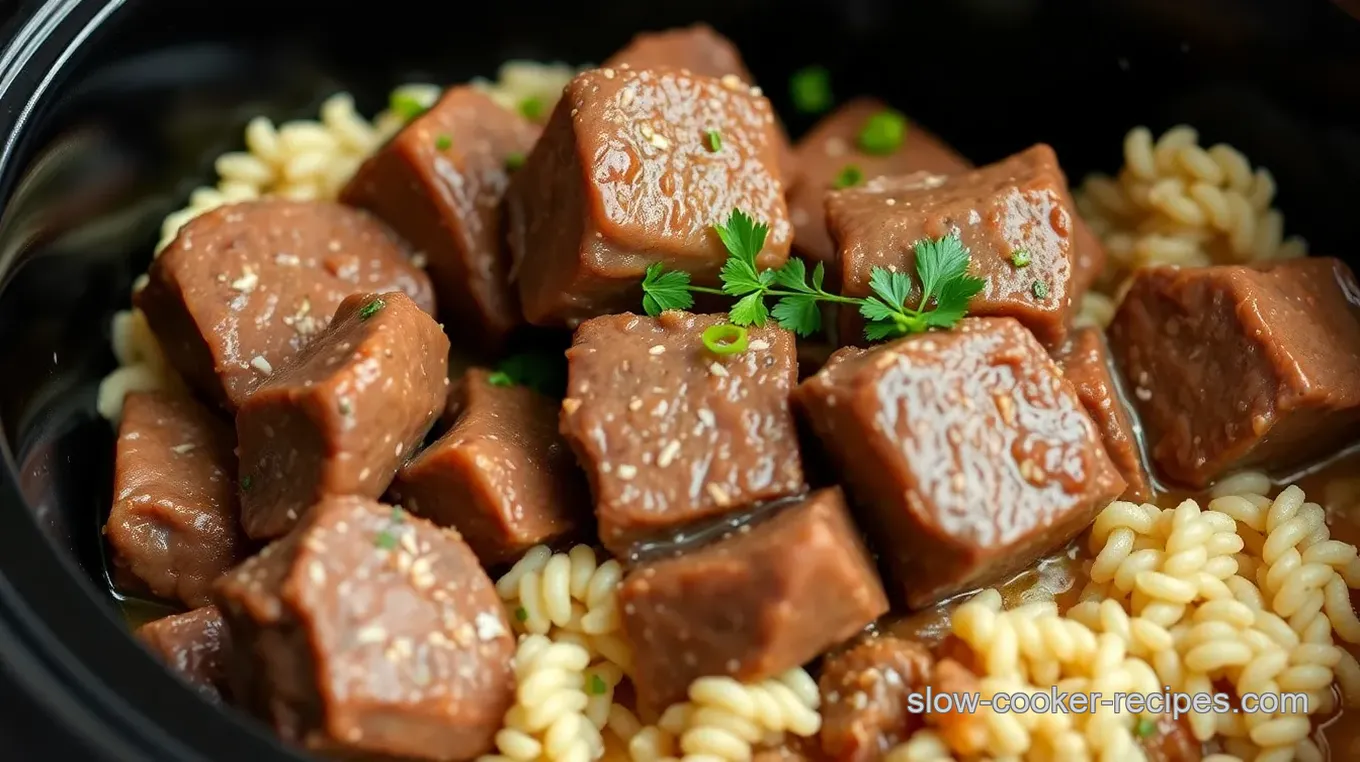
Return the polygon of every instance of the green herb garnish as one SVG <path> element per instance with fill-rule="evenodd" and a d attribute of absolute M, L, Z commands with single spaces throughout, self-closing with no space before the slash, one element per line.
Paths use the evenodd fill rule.
<path fill-rule="evenodd" d="M 809 281 L 803 260 L 792 258 L 779 270 L 761 269 L 755 263 L 769 229 L 740 210 L 734 210 L 726 222 L 713 228 L 729 252 L 720 274 L 722 289 L 691 285 L 689 273 L 676 270 L 668 271 L 658 262 L 648 267 L 642 283 L 644 311 L 654 316 L 668 309 L 687 309 L 693 305 L 693 293 L 720 294 L 738 298 L 729 311 L 729 320 L 737 326 L 762 325 L 771 316 L 780 326 L 806 337 L 820 329 L 822 301 L 853 305 L 867 321 L 865 336 L 871 341 L 953 326 L 966 314 L 969 301 L 986 285 L 982 279 L 967 274 L 971 254 L 956 236 L 918 241 L 914 247 L 916 273 L 920 283 L 920 297 L 910 301 L 915 282 L 910 274 L 877 267 L 870 269 L 870 296 L 859 298 L 829 293 L 823 288 L 824 266 L 818 262 Z M 766 296 L 777 299 L 772 310 L 765 305 Z"/>
<path fill-rule="evenodd" d="M 722 142 L 721 135 L 717 129 L 710 129 L 705 132 L 705 139 L 707 147 L 711 152 L 717 152 L 721 150 L 722 146 Z"/>
<path fill-rule="evenodd" d="M 397 544 L 397 536 L 385 530 L 375 534 L 374 543 L 378 549 L 388 550 L 395 548 Z"/>
<path fill-rule="evenodd" d="M 892 109 L 886 109 L 868 117 L 858 137 L 858 146 L 867 153 L 877 155 L 891 154 L 901 146 L 905 137 L 907 126 L 907 121 L 904 115 Z"/>
<path fill-rule="evenodd" d="M 446 135 L 440 135 L 436 138 L 435 145 L 436 149 L 441 151 L 449 149 L 452 144 L 452 140 L 450 136 Z"/>
<path fill-rule="evenodd" d="M 245 475 L 240 480 L 240 486 L 242 491 L 249 491 L 253 484 L 253 478 L 249 475 Z"/>
<path fill-rule="evenodd" d="M 566 385 L 565 356 L 561 353 L 537 352 L 527 352 L 510 356 L 499 363 L 496 370 L 488 375 L 487 382 L 494 386 L 507 386 L 522 385 L 533 389 L 546 396 L 561 397 Z"/>
<path fill-rule="evenodd" d="M 824 112 L 832 106 L 834 100 L 831 88 L 829 71 L 823 66 L 815 65 L 806 67 L 794 73 L 790 81 L 790 96 L 796 109 L 802 113 L 815 114 Z"/>
<path fill-rule="evenodd" d="M 512 152 L 505 157 L 505 169 L 512 172 L 517 170 L 523 166 L 526 158 L 524 153 L 519 152 Z"/>
<path fill-rule="evenodd" d="M 701 337 L 704 344 L 712 353 L 720 355 L 737 354 L 745 351 L 748 347 L 748 334 L 745 328 L 730 324 L 716 324 L 704 330 Z"/>
<path fill-rule="evenodd" d="M 843 189 L 859 185 L 864 179 L 862 171 L 856 165 L 846 165 L 836 177 L 834 181 L 834 187 L 837 189 Z"/>
<path fill-rule="evenodd" d="M 590 692 L 594 695 L 602 695 L 607 691 L 608 685 L 599 674 L 592 674 L 589 685 Z"/>
<path fill-rule="evenodd" d="M 429 107 L 412 95 L 399 90 L 392 93 L 389 100 L 389 109 L 407 122 L 414 120 L 428 111 Z"/>
<path fill-rule="evenodd" d="M 1023 268 L 1031 265 L 1031 257 L 1028 251 L 1024 249 L 1017 249 L 1012 253 L 1011 258 L 1012 264 L 1017 268 Z"/>
<path fill-rule="evenodd" d="M 1157 726 L 1156 722 L 1150 719 L 1145 718 L 1138 721 L 1135 730 L 1135 734 L 1142 738 L 1148 738 L 1155 734 Z"/>
<path fill-rule="evenodd" d="M 516 620 L 522 622 L 527 621 L 528 617 L 528 612 L 523 606 L 515 608 L 514 615 Z"/>
<path fill-rule="evenodd" d="M 1033 282 L 1031 290 L 1034 296 L 1039 299 L 1044 299 L 1048 297 L 1050 292 L 1048 284 L 1040 279 Z"/>
<path fill-rule="evenodd" d="M 339 401 L 338 406 L 339 414 L 347 416 L 352 413 L 352 406 L 349 400 L 343 399 Z"/>
<path fill-rule="evenodd" d="M 534 121 L 539 120 L 543 114 L 545 105 L 541 98 L 531 96 L 521 101 L 518 107 L 521 114 L 527 119 Z"/>
<path fill-rule="evenodd" d="M 401 523 L 405 520 L 406 514 L 405 510 L 400 506 L 393 506 L 390 516 L 390 521 L 397 524 Z"/>
<path fill-rule="evenodd" d="M 377 298 L 369 302 L 359 309 L 358 316 L 361 321 L 368 320 L 385 307 L 385 302 L 381 298 Z"/>

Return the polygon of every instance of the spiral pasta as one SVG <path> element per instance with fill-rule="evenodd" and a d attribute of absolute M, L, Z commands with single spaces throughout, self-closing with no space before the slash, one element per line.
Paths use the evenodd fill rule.
<path fill-rule="evenodd" d="M 587 667 L 591 657 L 583 647 L 569 643 L 556 643 L 544 636 L 531 634 L 521 637 L 514 659 L 516 701 L 506 713 L 503 727 L 494 737 L 498 754 L 480 757 L 480 762 L 534 762 L 538 760 L 569 762 L 590 762 L 603 754 L 603 737 L 587 715 L 589 704 Z"/>
<path fill-rule="evenodd" d="M 1277 189 L 1272 175 L 1264 167 L 1253 170 L 1247 158 L 1230 146 L 1221 143 L 1205 149 L 1198 144 L 1198 132 L 1186 125 L 1172 127 L 1157 140 L 1145 126 L 1132 129 L 1124 138 L 1124 165 L 1115 177 L 1096 174 L 1086 178 L 1075 195 L 1080 212 L 1106 245 L 1114 278 L 1105 278 L 1107 287 L 1116 288 L 1120 276 L 1143 265 L 1165 264 L 1192 266 L 1301 257 L 1307 250 L 1304 241 L 1296 236 L 1285 240 L 1283 214 L 1271 207 Z"/>

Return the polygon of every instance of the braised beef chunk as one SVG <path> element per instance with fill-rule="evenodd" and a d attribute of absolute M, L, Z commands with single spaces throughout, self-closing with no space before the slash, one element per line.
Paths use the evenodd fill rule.
<path fill-rule="evenodd" d="M 578 75 L 567 87 L 539 143 L 513 179 L 506 200 L 510 244 L 525 318 L 536 325 L 561 325 L 638 306 L 641 296 L 640 283 L 646 267 L 655 262 L 692 273 L 697 284 L 716 286 L 727 252 L 712 226 L 726 222 L 737 207 L 771 227 L 758 261 L 760 267 L 778 267 L 786 260 L 791 236 L 777 156 L 778 134 L 769 102 L 735 77 L 718 79 L 667 68 L 651 70 L 597 69 Z"/>
<path fill-rule="evenodd" d="M 845 762 L 877 762 L 894 746 L 904 741 L 924 724 L 922 716 L 910 714 L 907 704 L 909 694 L 924 691 L 932 678 L 934 665 L 931 653 L 924 645 L 889 635 L 865 639 L 844 651 L 831 655 L 824 661 L 820 680 L 822 725 L 820 735 L 822 749 L 829 759 Z"/>
<path fill-rule="evenodd" d="M 220 703 L 229 693 L 227 682 L 227 632 L 217 606 L 206 605 L 185 613 L 168 616 L 143 625 L 135 631 L 135 636 L 174 673 L 214 703 Z"/>
<path fill-rule="evenodd" d="M 517 298 L 508 280 L 509 256 L 503 248 L 499 205 L 509 181 L 507 162 L 522 160 L 536 141 L 540 129 L 516 112 L 503 108 L 470 85 L 450 88 L 431 109 L 414 120 L 364 164 L 340 194 L 343 202 L 373 211 L 423 254 L 441 306 L 448 319 L 466 329 L 460 334 L 484 347 L 495 348 L 521 320 Z"/>
<path fill-rule="evenodd" d="M 977 170 L 947 176 L 925 172 L 877 178 L 861 186 L 828 193 L 826 205 L 828 225 L 838 248 L 844 295 L 869 296 L 871 269 L 876 266 L 899 271 L 915 272 L 915 242 L 957 234 L 971 253 L 971 273 L 986 280 L 985 288 L 970 302 L 970 315 L 1016 317 L 1045 344 L 1055 345 L 1063 340 L 1071 310 L 1073 212 L 1066 182 L 1051 148 L 1041 144 Z M 863 342 L 863 319 L 856 310 L 840 310 L 840 339 L 844 344 Z"/>
<path fill-rule="evenodd" d="M 1053 353 L 1054 358 L 1099 430 L 1106 452 L 1126 483 L 1126 490 L 1120 498 L 1138 503 L 1149 501 L 1153 495 L 1149 476 L 1143 460 L 1134 424 L 1111 371 L 1109 350 L 1100 330 L 1089 327 L 1074 330 L 1062 347 Z"/>
<path fill-rule="evenodd" d="M 831 458 L 836 461 L 894 577 L 895 590 L 913 608 L 925 607 L 951 594 L 994 580 L 1035 560 L 1044 551 L 1059 546 L 1088 525 L 1094 513 L 1125 489 L 1075 391 L 1029 331 L 1012 318 L 967 318 L 952 331 L 919 334 L 867 351 L 851 349 L 797 388 L 795 397 Z"/>
<path fill-rule="evenodd" d="M 402 510 L 359 497 L 333 497 L 312 507 L 294 530 L 221 580 L 215 596 L 232 635 L 230 674 L 235 697 L 276 728 L 282 737 L 317 752 L 375 759 L 464 760 L 488 751 L 514 694 L 510 663 L 516 644 L 494 586 L 455 529 L 441 529 Z"/>
<path fill-rule="evenodd" d="M 490 372 L 473 368 L 456 386 L 450 403 L 460 411 L 452 428 L 400 470 L 391 491 L 405 508 L 442 526 L 456 527 L 484 565 L 490 566 L 515 560 L 530 547 L 562 538 L 589 524 L 590 506 L 586 483 L 558 429 L 558 402 L 521 385 L 498 385 Z"/>
<path fill-rule="evenodd" d="M 1168 478 L 1199 488 L 1231 470 L 1255 467 L 1271 469 L 1306 463 L 1354 439 L 1360 429 L 1360 307 L 1355 279 L 1344 263 L 1332 258 L 1308 258 L 1259 267 L 1230 266 L 1184 269 L 1164 267 L 1139 270 L 1109 329 L 1111 348 L 1128 382 L 1146 434 L 1151 458 Z"/>
<path fill-rule="evenodd" d="M 656 318 L 624 314 L 596 318 L 580 325 L 568 354 L 568 394 L 562 404 L 561 429 L 591 481 L 601 542 L 616 555 L 625 556 L 635 542 L 673 532 L 700 520 L 732 513 L 755 503 L 801 493 L 804 483 L 789 395 L 797 379 L 793 334 L 772 326 L 748 329 L 748 351 L 719 357 L 705 347 L 701 335 L 706 328 L 725 322 L 723 316 L 667 312 Z"/>
<path fill-rule="evenodd" d="M 280 369 L 244 403 L 236 420 L 239 443 L 242 522 L 248 536 L 258 539 L 277 538 L 292 528 L 304 509 L 327 495 L 357 495 L 376 498 L 385 491 L 403 460 L 418 447 L 444 407 L 448 387 L 447 368 L 449 341 L 435 321 L 400 291 L 383 294 L 356 294 L 343 300 L 329 328 L 289 363 Z"/>
<path fill-rule="evenodd" d="M 208 603 L 212 582 L 247 555 L 246 543 L 239 530 L 239 509 L 236 490 L 235 438 L 231 426 L 180 392 L 133 392 L 126 397 L 117 439 L 113 506 L 103 531 L 113 551 L 114 566 L 138 580 L 152 594 L 196 607 Z"/>
<path fill-rule="evenodd" d="M 147 286 L 134 295 L 134 303 L 143 311 L 170 363 L 201 393 L 234 412 L 254 390 L 319 334 L 343 299 L 355 292 L 400 290 L 408 294 L 428 313 L 435 309 L 428 276 L 408 263 L 404 245 L 372 216 L 333 202 L 268 199 L 224 206 L 204 213 L 187 223 L 151 266 Z"/>
<path fill-rule="evenodd" d="M 602 66 L 609 68 L 627 67 L 638 70 L 668 67 L 683 69 L 695 74 L 716 78 L 732 75 L 747 85 L 756 85 L 755 81 L 734 44 L 707 24 L 699 23 L 658 32 L 644 32 L 635 36 L 629 44 L 609 58 Z M 779 161 L 786 189 L 792 187 L 796 169 L 794 155 L 781 126 L 778 143 Z"/>
<path fill-rule="evenodd" d="M 635 687 L 644 706 L 663 707 L 684 699 L 690 682 L 704 675 L 727 675 L 746 682 L 763 680 L 809 661 L 826 649 L 849 638 L 888 610 L 888 602 L 871 560 L 850 519 L 839 487 L 819 491 L 772 517 L 701 548 L 637 566 L 623 580 L 619 592 L 625 631 L 635 647 Z"/>
<path fill-rule="evenodd" d="M 831 279 L 840 277 L 836 263 L 836 247 L 827 229 L 825 200 L 828 191 L 853 186 L 882 175 L 900 175 L 920 171 L 946 175 L 967 171 L 972 168 L 969 162 L 927 131 L 913 124 L 909 125 L 901 145 L 888 153 L 870 153 L 860 147 L 860 137 L 871 118 L 889 109 L 887 104 L 875 98 L 860 97 L 843 104 L 816 124 L 795 146 L 800 178 L 788 198 L 796 252 L 811 261 L 826 263 Z"/>
<path fill-rule="evenodd" d="M 1079 309 L 1079 301 L 1093 286 L 1103 270 L 1107 259 L 1107 254 L 1102 242 L 1084 219 L 1073 208 L 1072 221 L 1073 232 L 1072 241 L 1073 260 L 1072 281 L 1072 293 L 1074 306 Z"/>

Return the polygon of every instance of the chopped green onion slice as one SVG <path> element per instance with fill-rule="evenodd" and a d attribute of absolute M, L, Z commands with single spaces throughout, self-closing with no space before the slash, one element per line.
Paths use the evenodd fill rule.
<path fill-rule="evenodd" d="M 389 532 L 385 531 L 381 531 L 375 536 L 374 545 L 380 549 L 389 550 L 395 548 L 397 544 L 397 540 L 396 536 Z"/>
<path fill-rule="evenodd" d="M 358 316 L 361 321 L 366 320 L 372 317 L 385 307 L 385 302 L 380 298 L 371 301 L 363 306 L 358 312 Z"/>
<path fill-rule="evenodd" d="M 1031 264 L 1031 257 L 1028 251 L 1024 249 L 1018 249 L 1013 252 L 1011 258 L 1012 264 L 1018 268 L 1024 268 Z"/>
<path fill-rule="evenodd" d="M 540 119 L 543 114 L 545 105 L 542 99 L 537 97 L 528 97 L 521 101 L 519 105 L 519 111 L 525 118 L 534 121 Z"/>
<path fill-rule="evenodd" d="M 1156 723 L 1150 719 L 1144 718 L 1139 721 L 1136 726 L 1135 732 L 1139 737 L 1146 738 L 1152 736 L 1156 730 Z"/>
<path fill-rule="evenodd" d="M 428 111 L 428 107 L 411 94 L 398 90 L 391 94 L 389 105 L 390 110 L 406 121 L 411 121 Z"/>
<path fill-rule="evenodd" d="M 856 165 L 846 165 L 837 176 L 834 182 L 834 187 L 838 189 L 842 189 L 856 186 L 863 182 L 864 177 L 862 172 Z"/>
<path fill-rule="evenodd" d="M 796 109 L 801 112 L 811 114 L 822 113 L 830 108 L 834 100 L 830 84 L 830 72 L 824 67 L 815 65 L 806 67 L 794 73 L 790 81 L 790 95 Z"/>
<path fill-rule="evenodd" d="M 886 109 L 868 117 L 861 131 L 858 140 L 859 147 L 867 153 L 878 155 L 891 154 L 901 146 L 905 137 L 907 126 L 907 121 L 904 115 L 892 109 Z"/>
<path fill-rule="evenodd" d="M 505 168 L 509 171 L 513 171 L 517 170 L 523 166 L 525 162 L 525 154 L 518 152 L 514 152 L 507 155 L 505 159 Z"/>
<path fill-rule="evenodd" d="M 1041 299 L 1047 298 L 1049 295 L 1049 287 L 1047 283 L 1041 280 L 1035 280 L 1032 285 L 1032 292 L 1035 297 Z"/>
<path fill-rule="evenodd" d="M 249 491 L 253 484 L 253 480 L 251 476 L 246 475 L 241 478 L 240 482 L 240 486 L 242 491 Z"/>
<path fill-rule="evenodd" d="M 487 379 L 488 383 L 494 386 L 507 387 L 515 385 L 514 379 L 510 375 L 503 371 L 496 371 L 488 375 Z"/>
<path fill-rule="evenodd" d="M 436 139 L 435 145 L 437 149 L 443 151 L 451 147 L 452 143 L 451 137 L 447 135 L 439 135 Z"/>
<path fill-rule="evenodd" d="M 528 619 L 528 612 L 523 606 L 515 608 L 514 615 L 518 621 L 523 622 Z"/>
<path fill-rule="evenodd" d="M 748 334 L 745 328 L 732 324 L 724 323 L 711 326 L 703 331 L 702 340 L 705 346 L 712 352 L 719 355 L 738 354 L 745 351 L 748 347 Z"/>
<path fill-rule="evenodd" d="M 710 129 L 705 132 L 706 145 L 711 152 L 717 152 L 721 150 L 722 144 L 721 134 L 716 129 Z"/>
<path fill-rule="evenodd" d="M 592 674 L 589 687 L 590 691 L 593 695 L 602 695 L 607 691 L 608 685 L 599 674 Z"/>

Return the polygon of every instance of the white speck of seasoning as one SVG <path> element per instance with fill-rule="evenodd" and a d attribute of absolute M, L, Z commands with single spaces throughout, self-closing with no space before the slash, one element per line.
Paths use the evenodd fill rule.
<path fill-rule="evenodd" d="M 622 464 L 617 467 L 617 473 L 620 479 L 626 480 L 630 480 L 636 476 L 637 470 L 635 466 L 628 464 Z"/>
<path fill-rule="evenodd" d="M 660 344 L 651 346 L 649 350 L 649 354 L 654 356 L 663 354 L 665 351 L 665 346 Z"/>
<path fill-rule="evenodd" d="M 562 405 L 562 410 L 569 415 L 575 413 L 582 403 L 579 399 L 568 397 L 563 400 Z"/>
<path fill-rule="evenodd" d="M 272 366 L 267 359 L 260 355 L 256 355 L 252 359 L 250 363 L 254 368 L 266 374 L 272 374 L 273 369 Z"/>
<path fill-rule="evenodd" d="M 477 614 L 474 620 L 474 624 L 478 640 L 485 642 L 492 640 L 504 634 L 505 630 L 499 618 L 488 612 L 483 611 Z"/>
<path fill-rule="evenodd" d="M 727 370 L 718 362 L 714 361 L 709 367 L 710 374 L 717 377 L 727 377 L 729 374 Z"/>
<path fill-rule="evenodd" d="M 769 343 L 762 339 L 754 339 L 748 343 L 748 349 L 755 351 L 761 351 L 769 348 Z"/>
<path fill-rule="evenodd" d="M 659 149 L 666 150 L 670 145 L 669 140 L 662 135 L 654 133 L 649 137 L 649 142 Z"/>
<path fill-rule="evenodd" d="M 671 440 L 661 451 L 657 457 L 657 465 L 663 468 L 669 466 L 681 449 L 681 443 L 677 440 Z"/>
<path fill-rule="evenodd" d="M 289 266 L 296 266 L 300 265 L 300 258 L 295 255 L 282 253 L 276 255 L 275 262 L 280 265 Z"/>
<path fill-rule="evenodd" d="M 427 266 L 428 260 L 427 256 L 422 252 L 417 252 L 410 257 L 410 264 L 417 269 L 423 269 Z"/>
<path fill-rule="evenodd" d="M 258 277 L 253 268 L 247 265 L 243 269 L 243 275 L 230 284 L 233 289 L 247 293 L 253 291 L 258 284 Z"/>
<path fill-rule="evenodd" d="M 743 84 L 740 78 L 733 74 L 727 74 L 722 77 L 720 81 L 723 87 L 731 90 L 735 90 L 741 88 Z"/>
<path fill-rule="evenodd" d="M 359 473 L 358 477 L 361 481 L 367 479 L 371 473 L 371 469 L 367 468 L 363 468 Z"/>
<path fill-rule="evenodd" d="M 634 397 L 628 404 L 628 409 L 632 411 L 637 411 L 642 407 L 643 403 L 642 399 Z"/>
<path fill-rule="evenodd" d="M 357 642 L 364 644 L 379 643 L 387 638 L 387 633 L 385 629 L 379 625 L 371 624 L 360 629 L 356 635 Z"/>
<path fill-rule="evenodd" d="M 318 561 L 314 561 L 308 565 L 308 575 L 310 580 L 314 583 L 318 585 L 324 584 L 326 576 L 324 566 Z"/>
<path fill-rule="evenodd" d="M 195 449 L 196 445 L 192 443 L 186 443 L 178 445 L 171 448 L 176 454 L 186 454 Z"/>
<path fill-rule="evenodd" d="M 722 506 L 728 505 L 730 501 L 730 496 L 719 485 L 708 483 L 705 488 L 708 493 L 717 505 Z"/>
<path fill-rule="evenodd" d="M 716 419 L 714 413 L 706 407 L 698 410 L 696 414 L 703 425 L 711 428 L 716 426 Z"/>

